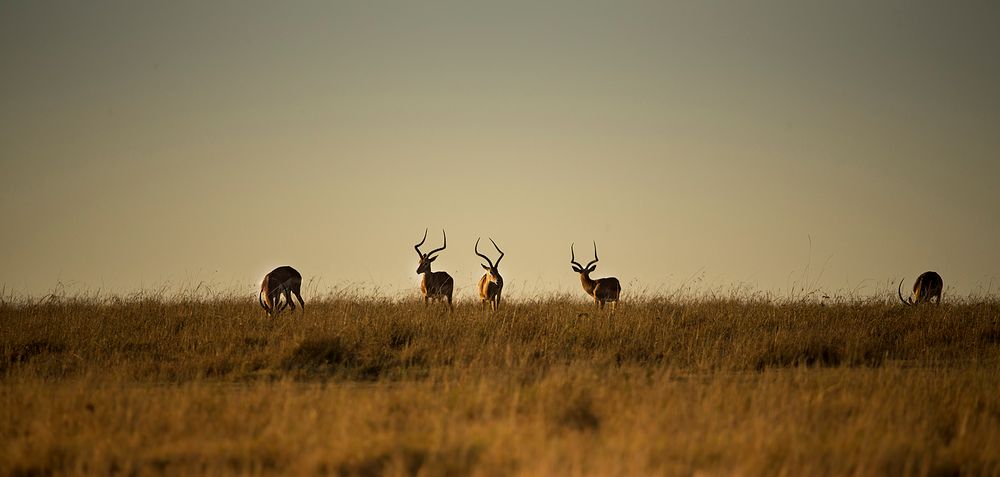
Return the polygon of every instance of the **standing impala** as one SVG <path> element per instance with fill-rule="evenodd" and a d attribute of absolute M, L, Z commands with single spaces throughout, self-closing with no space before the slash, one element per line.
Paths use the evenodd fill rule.
<path fill-rule="evenodd" d="M 302 278 L 299 272 L 289 266 L 281 266 L 266 274 L 262 283 L 258 298 L 260 304 L 269 316 L 273 316 L 281 312 L 287 304 L 294 313 L 296 307 L 292 299 L 293 292 L 302 307 L 304 314 L 304 302 L 300 293 Z M 282 294 L 285 298 L 283 303 L 280 299 Z"/>
<path fill-rule="evenodd" d="M 902 299 L 901 288 L 903 281 L 902 279 L 897 290 L 900 300 L 907 305 L 918 305 L 922 303 L 929 303 L 931 299 L 936 297 L 936 305 L 940 305 L 941 297 L 943 289 L 943 281 L 940 275 L 933 271 L 927 271 L 918 276 L 913 286 L 912 295 L 906 300 Z"/>
<path fill-rule="evenodd" d="M 498 310 L 500 303 L 503 284 L 503 280 L 498 270 L 498 266 L 504 255 L 495 242 L 490 238 L 491 242 L 500 254 L 495 264 L 486 256 L 478 252 L 478 244 L 480 239 L 478 238 L 474 249 L 476 254 L 485 260 L 490 265 L 480 264 L 487 272 L 479 279 L 478 286 L 483 306 L 488 302 L 492 310 Z"/>
<path fill-rule="evenodd" d="M 612 312 L 616 308 L 619 298 L 621 289 L 620 284 L 618 279 L 614 277 L 601 278 L 596 280 L 590 278 L 589 274 L 595 270 L 598 259 L 595 240 L 594 245 L 594 252 L 595 258 L 584 267 L 575 261 L 575 252 L 571 243 L 571 259 L 572 269 L 579 274 L 584 291 L 595 299 L 595 303 L 599 308 L 603 309 L 605 302 L 612 302 Z"/>
<path fill-rule="evenodd" d="M 446 235 L 443 229 L 444 243 L 442 247 L 431 251 L 425 254 L 420 251 L 419 247 L 424 244 L 427 234 L 426 228 L 423 239 L 417 244 L 414 247 L 419 257 L 419 263 L 415 273 L 422 274 L 421 285 L 421 290 L 424 296 L 425 305 L 427 305 L 429 300 L 439 298 L 446 298 L 450 311 L 452 308 L 452 298 L 454 283 L 452 278 L 447 272 L 431 272 L 431 264 L 437 257 L 432 255 L 446 248 Z"/>

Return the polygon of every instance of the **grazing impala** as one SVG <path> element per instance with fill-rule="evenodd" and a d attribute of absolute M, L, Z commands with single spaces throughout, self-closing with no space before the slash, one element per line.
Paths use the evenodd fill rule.
<path fill-rule="evenodd" d="M 902 279 L 897 290 L 900 300 L 905 304 L 911 306 L 930 302 L 932 298 L 936 297 L 936 304 L 940 306 L 941 297 L 943 289 L 943 281 L 940 275 L 933 271 L 927 271 L 918 276 L 913 286 L 912 295 L 904 300 L 901 293 L 901 286 L 903 281 Z"/>
<path fill-rule="evenodd" d="M 427 234 L 426 228 L 422 241 L 414 246 L 419 258 L 419 263 L 415 273 L 422 274 L 421 285 L 421 290 L 424 296 L 425 306 L 430 299 L 442 298 L 446 298 L 450 311 L 452 308 L 452 296 L 454 283 L 452 278 L 447 272 L 431 272 L 431 264 L 437 257 L 432 255 L 446 248 L 446 235 L 443 229 L 444 243 L 442 247 L 431 251 L 425 254 L 420 251 L 419 247 L 424 244 Z"/>
<path fill-rule="evenodd" d="M 590 278 L 589 274 L 595 270 L 598 259 L 595 240 L 594 245 L 594 252 L 595 258 L 584 267 L 575 261 L 575 252 L 571 243 L 571 259 L 572 269 L 580 275 L 581 282 L 585 292 L 595 299 L 595 303 L 599 308 L 603 309 L 605 302 L 612 302 L 612 312 L 616 308 L 619 298 L 621 289 L 620 284 L 618 279 L 614 277 L 603 278 L 595 280 Z"/>
<path fill-rule="evenodd" d="M 478 238 L 474 248 L 476 255 L 484 259 L 490 265 L 480 264 L 487 272 L 479 279 L 478 286 L 483 306 L 485 306 L 488 301 L 492 310 L 498 310 L 500 303 L 503 284 L 503 280 L 498 270 L 498 266 L 504 255 L 495 242 L 490 238 L 491 242 L 500 254 L 495 264 L 486 256 L 478 252 Z"/>
<path fill-rule="evenodd" d="M 258 297 L 260 304 L 269 316 L 273 316 L 281 312 L 287 304 L 294 311 L 296 307 L 292 299 L 293 292 L 302 307 L 303 314 L 305 305 L 300 293 L 302 278 L 299 272 L 289 266 L 281 266 L 271 271 L 264 277 Z M 282 294 L 285 299 L 281 302 Z"/>

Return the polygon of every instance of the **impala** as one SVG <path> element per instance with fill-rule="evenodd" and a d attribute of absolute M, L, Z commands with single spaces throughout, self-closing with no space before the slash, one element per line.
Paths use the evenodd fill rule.
<path fill-rule="evenodd" d="M 925 303 L 929 303 L 931 299 L 936 297 L 935 303 L 940 306 L 941 297 L 943 289 L 943 281 L 940 275 L 933 271 L 927 271 L 918 276 L 913 286 L 913 290 L 911 296 L 904 300 L 901 293 L 902 279 L 897 290 L 900 300 L 905 304 L 910 306 Z"/>
<path fill-rule="evenodd" d="M 262 283 L 258 298 L 260 304 L 269 316 L 273 316 L 281 312 L 287 304 L 294 311 L 296 307 L 292 299 L 292 293 L 296 296 L 302 308 L 303 314 L 305 305 L 300 293 L 302 278 L 299 272 L 289 266 L 281 266 L 266 274 Z M 283 303 L 280 299 L 282 294 L 285 298 Z"/>
<path fill-rule="evenodd" d="M 595 270 L 598 259 L 595 240 L 594 245 L 594 252 L 595 258 L 584 267 L 575 261 L 575 252 L 571 243 L 571 259 L 572 269 L 579 274 L 583 288 L 587 294 L 593 297 L 596 305 L 603 309 L 605 302 L 612 302 L 612 312 L 616 308 L 619 298 L 621 289 L 620 284 L 618 279 L 614 277 L 601 278 L 596 280 L 590 278 L 589 274 Z"/>
<path fill-rule="evenodd" d="M 503 280 L 498 270 L 498 266 L 504 255 L 504 253 L 490 237 L 490 240 L 500 255 L 495 264 L 486 256 L 478 252 L 478 244 L 480 239 L 478 239 L 474 248 L 476 255 L 484 259 L 490 265 L 481 264 L 483 268 L 487 271 L 480 279 L 478 283 L 479 292 L 484 307 L 488 301 L 492 310 L 498 310 L 500 303 L 503 284 Z"/>
<path fill-rule="evenodd" d="M 445 272 L 431 272 L 431 264 L 437 257 L 432 255 L 446 248 L 446 235 L 443 229 L 444 243 L 442 247 L 431 251 L 425 254 L 420 251 L 419 247 L 424 244 L 427 234 L 426 228 L 423 239 L 417 244 L 414 247 L 419 257 L 419 263 L 415 273 L 422 274 L 421 285 L 421 290 L 424 296 L 425 306 L 431 299 L 442 298 L 446 298 L 450 311 L 452 308 L 452 297 L 454 282 L 451 276 Z"/>

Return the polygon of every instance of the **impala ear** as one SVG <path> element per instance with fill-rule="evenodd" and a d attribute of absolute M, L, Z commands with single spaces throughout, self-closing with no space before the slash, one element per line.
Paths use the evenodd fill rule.
<path fill-rule="evenodd" d="M 595 265 L 591 265 L 591 266 L 587 268 L 587 272 L 594 272 L 592 271 L 596 270 L 596 263 Z"/>
<path fill-rule="evenodd" d="M 582 269 L 578 267 L 575 265 L 571 265 L 572 270 L 578 273 L 582 272 Z"/>
<path fill-rule="evenodd" d="M 482 268 L 485 270 L 489 270 L 489 267 L 487 265 L 483 264 L 481 264 Z"/>
<path fill-rule="evenodd" d="M 435 257 L 432 257 L 427 260 L 428 262 L 432 262 L 436 260 L 437 256 L 433 256 Z"/>

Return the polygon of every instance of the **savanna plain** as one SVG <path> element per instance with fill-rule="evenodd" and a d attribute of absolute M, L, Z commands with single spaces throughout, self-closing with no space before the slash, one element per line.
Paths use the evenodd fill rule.
<path fill-rule="evenodd" d="M 507 301 L 498 313 L 460 302 L 453 313 L 412 299 L 335 295 L 308 300 L 306 312 L 267 317 L 254 300 L 241 296 L 169 296 L 142 293 L 130 296 L 89 296 L 7 300 L 0 304 L 0 475 L 277 474 L 357 476 L 397 475 L 1000 475 L 1000 302 L 994 299 L 947 300 L 942 306 L 905 307 L 882 297 L 831 302 L 746 296 L 690 298 L 645 297 L 625 301 L 613 316 L 574 295 Z"/>

